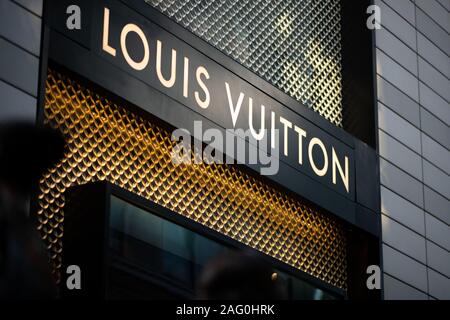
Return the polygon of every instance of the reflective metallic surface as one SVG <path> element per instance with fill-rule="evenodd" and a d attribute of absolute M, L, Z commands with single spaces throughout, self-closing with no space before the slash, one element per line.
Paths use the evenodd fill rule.
<path fill-rule="evenodd" d="M 61 262 L 64 210 L 64 191 L 71 186 L 102 180 L 107 180 L 252 247 L 340 288 L 346 288 L 347 271 L 346 230 L 338 221 L 277 190 L 234 166 L 222 164 L 189 164 L 176 165 L 172 162 L 171 153 L 176 144 L 168 131 L 112 102 L 55 71 L 49 70 L 46 86 L 45 105 L 45 123 L 62 132 L 69 146 L 64 159 L 43 177 L 40 184 L 39 206 L 39 228 L 51 253 L 54 268 L 59 269 Z M 199 152 L 193 152 L 191 157 L 199 157 Z"/>
<path fill-rule="evenodd" d="M 335 125 L 342 126 L 341 26 L 340 4 L 339 0 L 223 0 L 219 1 L 209 0 L 145 0 L 150 4 L 192 32 L 297 100 L 317 112 Z"/>

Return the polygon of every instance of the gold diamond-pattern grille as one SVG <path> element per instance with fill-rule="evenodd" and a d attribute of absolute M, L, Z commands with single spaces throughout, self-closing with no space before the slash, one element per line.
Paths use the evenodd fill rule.
<path fill-rule="evenodd" d="M 191 0 L 144 0 L 181 25 L 245 66 L 289 95 L 320 114 L 335 125 L 342 126 L 341 25 L 340 0 Z"/>
<path fill-rule="evenodd" d="M 38 214 L 39 228 L 50 252 L 54 270 L 59 271 L 61 260 L 64 214 L 64 191 L 72 186 L 100 180 L 106 180 L 250 246 L 340 288 L 346 288 L 346 233 L 343 225 L 331 217 L 315 210 L 255 178 L 236 166 L 221 164 L 185 164 L 177 165 L 172 162 L 171 153 L 177 142 L 172 142 L 170 132 L 139 116 L 86 88 L 57 71 L 49 70 L 46 83 L 45 102 L 45 123 L 63 133 L 68 146 L 63 160 L 45 174 L 40 182 L 39 209 Z M 199 153 L 193 152 L 192 157 L 198 157 Z"/>

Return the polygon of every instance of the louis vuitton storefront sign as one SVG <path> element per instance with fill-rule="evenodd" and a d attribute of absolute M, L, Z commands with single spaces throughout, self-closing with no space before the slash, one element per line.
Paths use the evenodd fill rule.
<path fill-rule="evenodd" d="M 204 54 L 160 27 L 139 15 L 125 15 L 115 3 L 105 4 L 97 8 L 96 17 L 101 18 L 102 24 L 94 28 L 92 47 L 96 53 L 124 71 L 208 119 L 225 132 L 248 140 L 264 151 L 336 191 L 350 198 L 354 192 L 354 169 L 352 148 L 285 106 Z M 209 139 L 202 139 L 207 143 L 218 139 L 209 135 Z M 217 149 L 229 153 L 224 144 L 222 149 L 219 145 Z"/>

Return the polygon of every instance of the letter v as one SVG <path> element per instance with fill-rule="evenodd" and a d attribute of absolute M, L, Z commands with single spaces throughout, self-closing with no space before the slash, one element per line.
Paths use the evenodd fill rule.
<path fill-rule="evenodd" d="M 227 93 L 228 101 L 232 119 L 233 125 L 234 128 L 236 125 L 237 120 L 242 104 L 244 98 L 244 94 L 241 92 L 239 96 L 238 101 L 235 108 L 233 105 L 229 84 L 226 81 L 225 83 Z"/>

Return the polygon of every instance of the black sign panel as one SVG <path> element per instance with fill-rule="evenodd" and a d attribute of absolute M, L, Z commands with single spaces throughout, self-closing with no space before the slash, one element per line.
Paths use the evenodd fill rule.
<path fill-rule="evenodd" d="M 131 75 L 205 117 L 221 128 L 231 131 L 238 129 L 246 130 L 256 138 L 266 137 L 267 141 L 264 145 L 258 144 L 259 149 L 270 150 L 273 156 L 314 179 L 349 198 L 354 199 L 354 162 L 353 151 L 350 147 L 283 105 L 185 42 L 117 1 L 105 1 L 94 8 L 92 28 L 91 47 L 95 53 Z M 272 129 L 278 129 L 278 140 L 274 134 Z M 265 134 L 260 128 L 266 129 Z"/>

